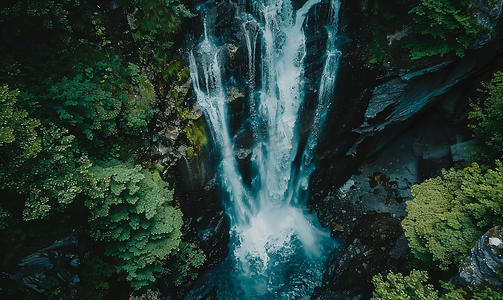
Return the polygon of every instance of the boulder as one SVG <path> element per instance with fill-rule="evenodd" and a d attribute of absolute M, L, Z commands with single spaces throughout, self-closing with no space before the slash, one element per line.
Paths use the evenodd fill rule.
<path fill-rule="evenodd" d="M 80 281 L 78 274 L 78 270 L 80 263 L 80 259 L 77 253 L 78 240 L 76 234 L 72 234 L 61 239 L 55 241 L 51 246 L 40 249 L 29 255 L 22 258 L 17 266 L 18 270 L 9 275 L 11 280 L 19 282 L 23 282 L 26 287 L 40 293 L 46 293 L 48 289 L 57 287 L 61 289 L 58 293 L 58 299 L 66 299 L 75 285 Z"/>
<path fill-rule="evenodd" d="M 373 289 L 371 282 L 371 278 L 376 274 L 387 269 L 398 260 L 398 258 L 407 245 L 399 220 L 388 213 L 366 212 L 359 220 L 352 234 L 348 239 L 349 241 L 340 252 L 340 254 L 331 259 L 324 275 L 322 286 L 316 290 L 312 299 L 348 299 L 345 297 L 351 297 L 360 295 L 364 299 L 369 298 Z"/>
<path fill-rule="evenodd" d="M 468 147 L 472 147 L 478 145 L 478 140 L 468 140 L 470 141 L 461 142 L 450 146 L 451 148 L 452 161 L 455 162 L 459 163 L 464 162 L 468 162 L 467 154 L 468 152 L 466 148 Z"/>
<path fill-rule="evenodd" d="M 482 281 L 489 281 L 498 286 L 502 286 L 503 284 L 499 276 L 501 273 L 501 267 L 503 264 L 503 234 L 501 226 L 495 226 L 483 235 L 475 246 L 471 251 L 471 255 L 465 260 L 463 267 L 459 268 L 458 273 L 451 281 L 458 286 L 466 287 L 467 286 L 473 286 Z"/>

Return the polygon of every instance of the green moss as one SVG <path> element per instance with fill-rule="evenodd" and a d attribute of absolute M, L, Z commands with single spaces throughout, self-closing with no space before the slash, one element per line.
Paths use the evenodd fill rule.
<path fill-rule="evenodd" d="M 207 136 L 206 134 L 205 125 L 201 118 L 190 123 L 185 127 L 181 130 L 186 134 L 188 140 L 191 146 L 190 152 L 188 149 L 187 154 L 190 159 L 200 155 L 203 149 L 207 146 L 208 142 Z"/>
<path fill-rule="evenodd" d="M 237 50 L 232 57 L 231 60 L 231 65 L 232 67 L 236 67 L 240 65 L 241 65 L 242 61 L 242 57 L 240 53 Z"/>

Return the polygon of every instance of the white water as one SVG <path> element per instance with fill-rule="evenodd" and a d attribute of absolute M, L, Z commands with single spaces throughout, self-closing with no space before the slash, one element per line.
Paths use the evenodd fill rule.
<path fill-rule="evenodd" d="M 223 272 L 232 283 L 225 283 L 216 288 L 220 299 L 280 299 L 287 298 L 306 299 L 320 283 L 327 255 L 335 246 L 328 229 L 321 228 L 315 216 L 304 210 L 309 178 L 315 167 L 312 160 L 333 92 L 340 52 L 336 48 L 336 34 L 339 0 L 333 0 L 330 7 L 330 23 L 327 27 L 328 37 L 325 62 L 317 99 L 317 103 L 306 148 L 298 149 L 300 141 L 298 119 L 305 95 L 304 61 L 306 56 L 306 38 L 304 32 L 308 12 L 322 0 L 309 0 L 295 12 L 292 2 L 285 0 L 257 0 L 251 3 L 252 12 L 238 12 L 236 18 L 241 24 L 248 56 L 247 76 L 249 117 L 255 143 L 252 149 L 252 187 L 245 184 L 239 171 L 235 153 L 238 149 L 234 145 L 228 118 L 226 98 L 226 80 L 223 76 L 224 50 L 207 31 L 206 18 L 203 18 L 204 32 L 198 45 L 190 55 L 191 74 L 198 105 L 202 108 L 211 129 L 213 139 L 222 154 L 218 173 L 229 199 L 225 205 L 231 224 L 230 256 Z M 303 154 L 300 165 L 293 162 L 299 150 Z M 260 43 L 260 57 L 257 64 L 257 43 Z"/>

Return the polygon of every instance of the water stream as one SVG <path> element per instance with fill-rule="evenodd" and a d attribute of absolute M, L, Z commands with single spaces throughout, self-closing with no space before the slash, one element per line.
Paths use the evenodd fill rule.
<path fill-rule="evenodd" d="M 230 79 L 225 77 L 224 37 L 216 37 L 209 34 L 210 19 L 203 6 L 200 10 L 205 31 L 189 56 L 192 81 L 198 104 L 203 111 L 211 131 L 213 146 L 219 149 L 221 160 L 218 170 L 224 192 L 226 212 L 230 220 L 231 230 L 230 255 L 212 274 L 205 278 L 216 291 L 219 299 L 309 299 L 315 287 L 320 285 L 327 257 L 337 246 L 330 236 L 330 230 L 321 227 L 315 215 L 305 210 L 309 178 L 315 168 L 314 152 L 325 120 L 331 99 L 334 95 L 334 87 L 340 53 L 336 44 L 339 0 L 332 0 L 329 7 L 329 23 L 326 27 L 328 37 L 324 67 L 317 94 L 317 102 L 306 143 L 300 143 L 300 126 L 298 120 L 306 95 L 305 58 L 307 54 L 305 30 L 309 13 L 322 0 L 309 0 L 296 10 L 293 2 L 286 0 L 253 0 L 247 5 L 243 5 L 237 11 L 234 22 L 239 22 L 244 35 L 243 44 L 248 54 L 247 77 L 247 100 L 248 114 L 245 118 L 254 141 L 251 151 L 251 184 L 246 184 L 239 170 L 236 152 L 240 150 L 234 141 L 229 123 L 227 92 Z M 200 292 L 189 295 L 189 299 L 198 299 Z"/>

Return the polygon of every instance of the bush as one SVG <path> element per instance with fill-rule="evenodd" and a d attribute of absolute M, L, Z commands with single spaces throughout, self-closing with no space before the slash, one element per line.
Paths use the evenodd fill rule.
<path fill-rule="evenodd" d="M 411 49 L 411 59 L 417 59 L 428 56 L 438 55 L 442 56 L 453 51 L 459 56 L 463 57 L 466 49 L 473 43 L 478 35 L 483 31 L 488 30 L 479 24 L 473 12 L 474 8 L 471 1 L 467 0 L 456 1 L 450 0 L 420 0 L 418 5 L 412 8 L 409 12 L 413 17 L 415 24 L 415 36 L 404 39 L 402 47 Z"/>

